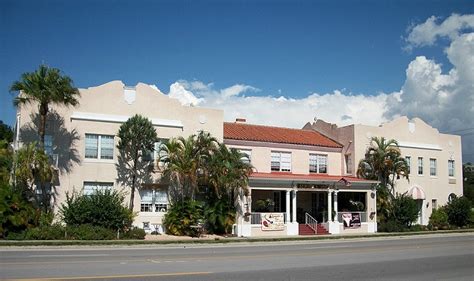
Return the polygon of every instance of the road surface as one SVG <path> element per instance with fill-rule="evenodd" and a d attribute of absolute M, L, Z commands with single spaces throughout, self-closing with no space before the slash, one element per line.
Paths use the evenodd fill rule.
<path fill-rule="evenodd" d="M 126 247 L 122 246 L 108 247 L 17 248 L 0 248 L 0 277 L 4 280 L 19 279 L 42 280 L 474 280 L 474 233 L 460 234 L 396 237 L 384 237 L 360 239 L 258 243 L 239 243 L 223 245 L 158 245 Z"/>

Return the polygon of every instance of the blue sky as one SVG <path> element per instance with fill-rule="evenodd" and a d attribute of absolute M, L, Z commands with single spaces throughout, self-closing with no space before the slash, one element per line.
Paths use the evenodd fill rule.
<path fill-rule="evenodd" d="M 94 86 L 113 80 L 122 80 L 128 85 L 135 85 L 138 81 L 156 85 L 165 93 L 172 92 L 169 86 L 177 82 L 195 96 L 209 98 L 208 92 L 219 93 L 236 85 L 248 85 L 236 95 L 269 96 L 303 100 L 313 93 L 332 95 L 338 90 L 345 96 L 377 97 L 382 93 L 389 95 L 407 88 L 407 67 L 420 55 L 432 60 L 447 74 L 454 65 L 445 53 L 453 38 L 439 36 L 434 44 L 409 43 L 415 47 L 407 52 L 407 38 L 412 28 L 423 23 L 432 16 L 438 17 L 438 24 L 453 14 L 465 15 L 474 13 L 473 1 L 228 1 L 7 1 L 0 1 L 0 65 L 0 91 L 4 92 L 0 104 L 0 119 L 12 125 L 14 114 L 9 86 L 24 72 L 33 71 L 41 62 L 59 68 L 72 77 L 78 87 Z M 465 129 L 462 125 L 443 124 L 426 116 L 425 120 L 445 131 Z M 192 81 L 204 83 L 208 91 L 203 93 L 190 86 Z M 387 117 L 387 113 L 397 109 L 391 109 L 370 119 L 376 123 Z M 305 116 L 301 118 L 302 125 L 309 119 Z M 353 121 L 367 121 L 351 116 Z M 326 116 L 323 112 L 313 114 Z"/>

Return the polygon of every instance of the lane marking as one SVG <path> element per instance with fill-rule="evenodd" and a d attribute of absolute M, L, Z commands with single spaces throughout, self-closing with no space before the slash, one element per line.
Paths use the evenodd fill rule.
<path fill-rule="evenodd" d="M 36 281 L 59 280 L 89 280 L 112 279 L 141 278 L 150 277 L 154 277 L 177 276 L 200 275 L 206 275 L 214 273 L 212 272 L 175 272 L 173 273 L 168 273 L 146 274 L 142 274 L 120 275 L 115 275 L 97 276 L 63 277 L 59 277 L 37 278 L 13 279 L 5 279 L 8 281 Z"/>
<path fill-rule="evenodd" d="M 50 255 L 30 255 L 27 257 L 39 257 L 43 258 L 52 257 L 97 257 L 110 256 L 110 254 L 52 254 Z"/>

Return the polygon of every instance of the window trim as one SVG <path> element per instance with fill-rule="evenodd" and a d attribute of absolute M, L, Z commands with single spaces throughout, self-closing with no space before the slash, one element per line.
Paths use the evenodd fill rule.
<path fill-rule="evenodd" d="M 310 153 L 309 156 L 309 173 L 316 174 L 328 174 L 328 155 L 326 154 L 314 153 Z M 322 156 L 325 158 L 326 166 L 325 164 L 326 171 L 324 172 L 320 172 L 321 164 L 319 161 L 321 155 Z M 311 157 L 314 156 L 316 157 L 316 171 L 311 171 Z"/>
<path fill-rule="evenodd" d="M 270 164 L 270 171 L 273 172 L 292 172 L 292 152 L 282 151 L 271 151 Z M 288 162 L 282 162 L 282 154 L 289 155 L 289 170 L 285 170 L 282 169 L 282 163 L 288 163 Z M 279 169 L 274 171 L 272 163 L 277 161 L 273 161 L 273 154 L 278 154 L 279 159 L 278 164 L 279 162 Z"/>
<path fill-rule="evenodd" d="M 448 162 L 448 177 L 453 178 L 454 178 L 456 174 L 455 171 L 455 160 L 449 159 Z M 450 163 L 452 163 L 452 168 L 450 167 Z M 452 169 L 452 175 L 450 172 Z"/>
<path fill-rule="evenodd" d="M 437 159 L 435 158 L 430 158 L 430 176 L 433 177 L 437 177 Z M 432 163 L 434 163 L 434 167 L 432 167 Z M 432 172 L 434 168 L 434 173 L 432 173 Z M 434 161 L 434 162 L 432 161 L 433 159 Z"/>
<path fill-rule="evenodd" d="M 115 158 L 115 136 L 113 135 L 99 134 L 90 133 L 86 133 L 85 135 L 84 150 L 84 157 L 85 161 L 96 162 L 98 161 L 103 162 L 114 162 Z M 87 152 L 87 145 L 86 140 L 88 135 L 98 136 L 97 137 L 97 157 L 87 157 L 86 150 Z M 113 144 L 112 147 L 112 158 L 102 158 L 102 137 L 112 137 Z"/>
<path fill-rule="evenodd" d="M 90 196 L 88 195 L 93 195 L 95 191 L 99 190 L 99 185 L 106 186 L 106 185 L 110 187 L 105 189 L 101 188 L 100 190 L 108 190 L 106 189 L 113 190 L 114 188 L 114 184 L 113 182 L 97 181 L 83 181 L 83 189 L 82 187 L 83 195 L 84 195 Z M 86 184 L 93 185 L 95 185 L 95 190 L 93 187 L 92 192 L 92 193 L 87 194 L 85 193 L 86 189 L 85 190 Z"/>
<path fill-rule="evenodd" d="M 411 167 L 412 167 L 411 162 L 411 156 L 405 156 L 405 160 L 407 164 L 408 171 L 408 175 L 410 175 L 412 170 Z"/>
<path fill-rule="evenodd" d="M 424 174 L 424 168 L 423 157 L 418 157 L 417 168 L 417 172 L 418 176 L 423 176 Z M 419 172 L 421 171 L 421 173 Z M 421 170 L 420 169 L 421 167 Z"/>
<path fill-rule="evenodd" d="M 167 191 L 162 189 L 155 190 L 153 189 L 146 189 L 146 191 L 151 191 L 152 195 L 151 196 L 151 202 L 150 200 L 142 201 L 142 196 L 141 192 L 139 193 L 140 199 L 140 213 L 153 213 L 162 214 L 167 213 L 168 210 L 170 206 L 170 203 Z M 166 194 L 166 198 L 167 202 L 161 201 L 156 200 L 158 199 L 157 195 L 158 191 L 163 192 Z M 143 205 L 149 205 L 149 210 L 151 211 L 143 211 Z M 160 211 L 164 208 L 166 210 L 162 211 Z"/>

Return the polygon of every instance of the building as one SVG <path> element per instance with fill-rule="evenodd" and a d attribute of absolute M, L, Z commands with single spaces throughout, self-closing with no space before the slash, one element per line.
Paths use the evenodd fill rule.
<path fill-rule="evenodd" d="M 334 139 L 343 145 L 341 163 L 344 168 L 343 175 L 352 176 L 356 174 L 358 163 L 364 156 L 372 137 L 384 137 L 388 139 L 395 139 L 399 144 L 402 156 L 406 159 L 410 167 L 409 180 L 403 179 L 396 180 L 395 192 L 410 194 L 418 203 L 420 213 L 418 223 L 424 225 L 428 224 L 429 218 L 433 209 L 446 204 L 453 194 L 458 196 L 462 195 L 463 189 L 462 174 L 461 137 L 456 135 L 443 134 L 417 117 L 411 120 L 406 117 L 400 117 L 392 121 L 382 124 L 378 127 L 356 124 L 342 127 L 319 120 L 311 124 L 309 123 L 304 126 L 305 129 L 312 129 Z"/>
<path fill-rule="evenodd" d="M 240 236 L 253 236 L 290 235 L 324 233 L 338 234 L 343 233 L 376 233 L 376 202 L 375 181 L 361 179 L 351 176 L 342 176 L 343 167 L 341 162 L 343 145 L 316 131 L 304 129 L 293 129 L 246 124 L 243 119 L 233 123 L 224 123 L 224 142 L 227 146 L 235 148 L 247 155 L 249 160 L 254 167 L 254 171 L 249 180 L 250 196 L 242 199 L 240 203 L 243 209 L 238 215 L 235 233 Z"/>
<path fill-rule="evenodd" d="M 127 87 L 120 81 L 114 81 L 98 86 L 79 90 L 81 95 L 79 107 L 62 107 L 52 106 L 47 121 L 45 143 L 45 149 L 52 159 L 58 176 L 54 189 L 50 191 L 54 198 L 55 211 L 65 201 L 66 193 L 75 191 L 89 194 L 98 189 L 115 189 L 129 191 L 126 176 L 122 172 L 118 159 L 119 153 L 116 147 L 118 140 L 117 135 L 120 125 L 130 117 L 138 113 L 151 119 L 159 138 L 163 141 L 174 137 L 191 135 L 203 131 L 209 132 L 221 142 L 223 138 L 223 111 L 219 110 L 184 106 L 177 100 L 170 98 L 162 93 L 155 87 L 140 83 L 133 87 Z M 157 173 L 151 178 L 144 179 L 145 184 L 136 192 L 134 200 L 135 211 L 139 214 L 133 224 L 148 229 L 158 228 L 167 209 L 168 203 L 166 188 L 157 184 L 160 175 Z M 15 148 L 19 148 L 24 142 L 38 141 L 37 129 L 32 121 L 38 118 L 36 104 L 20 107 L 17 112 Z M 156 153 L 150 156 L 150 163 L 155 163 Z"/>

